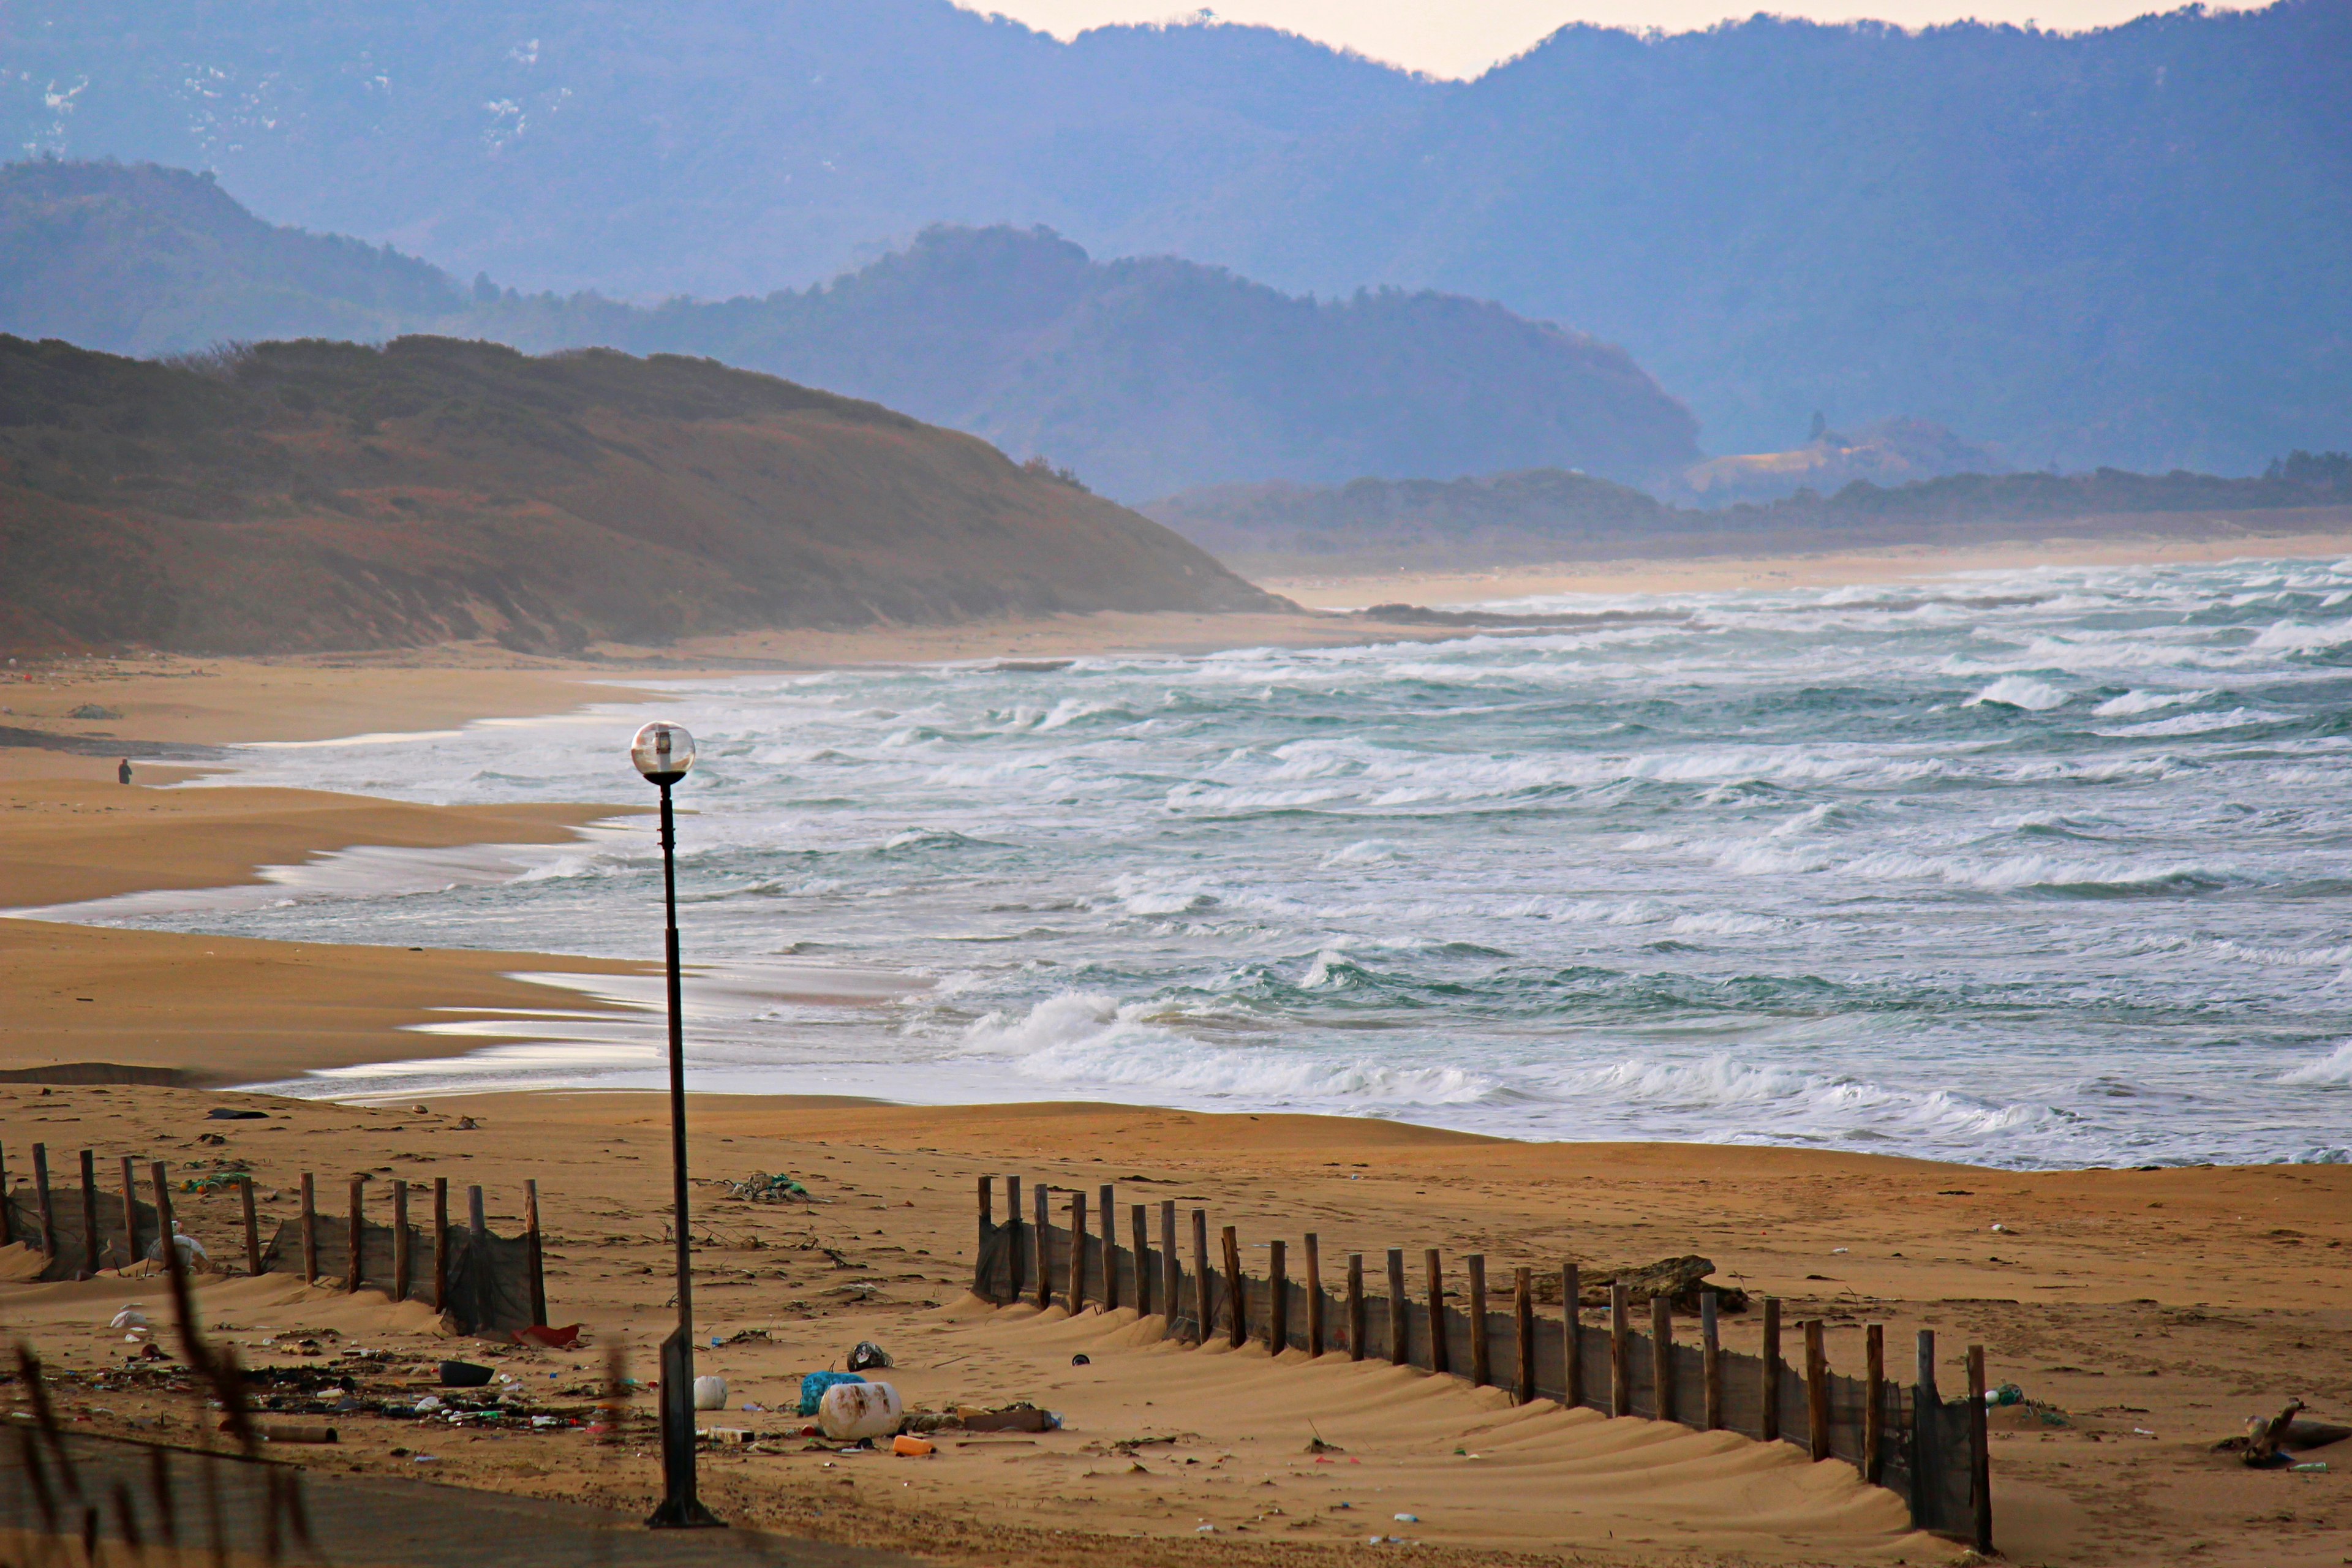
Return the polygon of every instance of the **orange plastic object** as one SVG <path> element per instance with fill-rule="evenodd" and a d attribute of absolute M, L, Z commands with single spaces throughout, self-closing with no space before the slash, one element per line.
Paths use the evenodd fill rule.
<path fill-rule="evenodd" d="M 934 1454 L 934 1445 L 929 1441 L 920 1437 L 906 1435 L 900 1435 L 894 1438 L 892 1448 L 894 1455 L 904 1457 L 923 1457 Z"/>

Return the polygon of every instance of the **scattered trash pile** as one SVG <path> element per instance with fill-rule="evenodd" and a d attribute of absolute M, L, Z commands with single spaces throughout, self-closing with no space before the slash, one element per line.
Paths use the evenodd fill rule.
<path fill-rule="evenodd" d="M 746 1202 L 764 1204 L 814 1204 L 820 1202 L 801 1183 L 783 1173 L 756 1173 L 745 1181 L 722 1183 L 729 1195 Z"/>
<path fill-rule="evenodd" d="M 2295 1462 L 2292 1455 L 2336 1445 L 2352 1437 L 2352 1426 L 2302 1418 L 2301 1414 L 2306 1407 L 2300 1399 L 2291 1400 L 2275 1417 L 2250 1416 L 2244 1435 L 2227 1438 L 2214 1446 L 2217 1452 L 2238 1452 L 2245 1467 L 2256 1468 L 2281 1468 L 2301 1473 L 2326 1473 L 2330 1468 L 2328 1461 Z"/>
<path fill-rule="evenodd" d="M 872 1342 L 859 1342 L 846 1357 L 853 1371 L 820 1370 L 802 1376 L 794 1415 L 812 1424 L 767 1433 L 735 1427 L 704 1428 L 700 1437 L 709 1445 L 756 1449 L 764 1445 L 799 1437 L 801 1451 L 858 1452 L 887 1451 L 901 1457 L 925 1457 L 936 1451 L 926 1435 L 947 1429 L 975 1433 L 1034 1433 L 1060 1429 L 1061 1416 L 1024 1401 L 995 1407 L 965 1407 L 941 1412 L 906 1409 L 895 1385 L 866 1378 L 865 1371 L 889 1369 L 894 1358 Z M 723 1379 L 702 1376 L 696 1381 L 696 1407 L 700 1410 L 726 1409 L 729 1393 Z M 745 1405 L 746 1413 L 766 1413 L 761 1405 Z"/>
<path fill-rule="evenodd" d="M 1748 1294 L 1741 1289 L 1708 1280 L 1715 1266 L 1710 1258 L 1686 1254 L 1642 1266 L 1630 1265 L 1612 1269 L 1580 1268 L 1580 1304 L 1589 1308 L 1607 1308 L 1612 1284 L 1624 1283 L 1632 1305 L 1644 1308 L 1653 1298 L 1664 1296 L 1677 1311 L 1696 1315 L 1701 1310 L 1703 1293 L 1713 1290 L 1720 1312 L 1736 1313 L 1748 1310 Z M 1563 1284 L 1559 1273 L 1544 1272 L 1534 1277 L 1535 1298 L 1540 1302 L 1555 1306 L 1562 1302 Z"/>

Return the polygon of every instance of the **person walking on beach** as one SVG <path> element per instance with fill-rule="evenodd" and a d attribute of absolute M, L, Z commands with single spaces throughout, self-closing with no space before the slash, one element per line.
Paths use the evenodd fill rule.
<path fill-rule="evenodd" d="M 132 780 L 131 765 L 126 757 L 118 763 L 118 782 L 124 785 L 129 785 Z"/>

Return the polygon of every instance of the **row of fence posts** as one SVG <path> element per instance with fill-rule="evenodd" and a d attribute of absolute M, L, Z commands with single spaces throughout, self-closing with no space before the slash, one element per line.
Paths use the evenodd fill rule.
<path fill-rule="evenodd" d="M 1537 1398 L 1534 1269 L 1517 1267 L 1511 1280 L 1515 1361 L 1508 1382 L 1497 1384 L 1489 1322 L 1489 1289 L 1485 1257 L 1466 1256 L 1471 1366 L 1462 1374 L 1450 1365 L 1443 1258 L 1434 1247 L 1423 1252 L 1426 1321 L 1433 1372 L 1466 1376 L 1474 1385 L 1505 1387 L 1520 1405 Z M 1715 1290 L 1706 1289 L 1700 1300 L 1703 1410 L 1686 1414 L 1675 1408 L 1673 1303 L 1662 1294 L 1649 1300 L 1654 1418 L 1725 1430 L 1723 1361 Z M 1223 1289 L 1210 1266 L 1208 1215 L 1191 1209 L 1193 1343 L 1212 1337 L 1218 1295 L 1225 1300 L 1227 1343 L 1238 1349 L 1253 1340 L 1236 1226 L 1222 1226 L 1219 1237 Z M 1159 1205 L 1159 1289 L 1154 1290 L 1148 1205 L 1130 1205 L 1131 1245 L 1139 1315 L 1165 1314 L 1174 1333 L 1182 1316 L 1177 1205 L 1163 1199 Z M 1097 1194 L 1106 1265 L 1100 1282 L 1087 1279 L 1088 1201 L 1084 1190 L 1069 1190 L 1067 1211 L 1072 1241 L 1059 1295 L 1067 1312 L 1076 1314 L 1091 1299 L 1106 1311 L 1120 1309 L 1118 1269 L 1107 1264 L 1116 1245 L 1115 1186 L 1106 1184 Z M 1971 1344 L 1966 1359 L 1970 1412 L 1972 1532 L 1978 1551 L 1991 1551 L 1984 1349 Z M 1815 1462 L 1831 1458 L 1829 1369 L 1822 1320 L 1801 1322 L 1808 1423 L 1803 1447 Z M 1880 1484 L 1886 1384 L 1883 1324 L 1866 1324 L 1862 1479 Z M 1613 1416 L 1633 1415 L 1633 1333 L 1628 1288 L 1612 1280 L 1608 1312 L 1610 1384 L 1605 1406 Z M 1560 1265 L 1566 1404 L 1584 1405 L 1581 1291 L 1579 1264 Z M 1781 1373 L 1781 1301 L 1761 1298 L 1762 1441 L 1782 1441 L 1778 1393 Z M 1306 1352 L 1318 1357 L 1329 1349 L 1318 1237 L 1310 1232 L 1303 1239 Z M 1275 1354 L 1290 1346 L 1286 1243 L 1268 1242 L 1266 1344 Z M 1351 1252 L 1345 1262 L 1343 1345 L 1352 1362 L 1367 1360 L 1364 1255 Z M 1406 1251 L 1391 1247 L 1385 1259 L 1391 1364 L 1409 1364 Z M 1918 1330 L 1914 1402 L 1937 1400 L 1935 1333 Z M 1013 1300 L 1030 1289 L 1041 1311 L 1055 1304 L 1055 1286 L 1042 1266 L 1034 1282 L 1024 1281 L 1023 1250 L 1016 1241 L 1010 1253 Z M 993 1177 L 978 1177 L 979 1220 L 983 1237 L 993 1225 Z M 1034 1225 L 1041 1238 L 1051 1223 L 1049 1184 L 1034 1184 Z M 1005 1176 L 1008 1223 L 1020 1226 L 1021 1177 Z"/>
<path fill-rule="evenodd" d="M 8 1189 L 5 1152 L 0 1150 L 0 1246 L 26 1239 L 52 1260 L 58 1257 L 56 1210 L 46 1144 L 31 1146 L 39 1237 L 18 1237 L 13 1208 L 4 1200 Z M 409 1216 L 411 1184 L 403 1178 L 390 1182 L 394 1258 L 388 1293 L 394 1302 L 410 1299 L 414 1275 Z M 84 1272 L 95 1276 L 106 1251 L 94 1152 L 79 1151 L 79 1197 Z M 446 1310 L 450 1246 L 449 1181 L 436 1176 L 432 1190 L 430 1305 L 436 1310 Z M 525 1182 L 524 1226 L 532 1321 L 546 1322 L 543 1253 L 536 1180 Z M 347 1289 L 355 1292 L 362 1287 L 367 1175 L 354 1173 L 349 1182 Z M 320 1280 L 315 1180 L 308 1171 L 300 1174 L 299 1227 L 302 1279 Z M 233 1178 L 240 1198 L 247 1272 L 257 1276 L 265 1271 L 253 1177 L 242 1172 Z M 120 1203 L 126 1259 L 137 1261 L 141 1237 L 133 1158 L 121 1159 Z M 154 1203 L 161 1237 L 172 1231 L 164 1163 L 152 1163 Z M 487 1234 L 485 1188 L 467 1186 L 467 1226 L 476 1236 Z"/>

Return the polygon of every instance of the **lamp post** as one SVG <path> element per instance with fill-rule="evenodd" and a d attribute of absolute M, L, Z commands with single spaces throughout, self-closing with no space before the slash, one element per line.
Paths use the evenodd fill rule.
<path fill-rule="evenodd" d="M 691 1277 L 681 999 L 680 952 L 676 909 L 675 842 L 672 788 L 688 774 L 696 757 L 693 738 L 680 726 L 656 721 L 641 728 L 632 744 L 631 758 L 637 770 L 660 791 L 659 825 L 664 864 L 668 1044 L 678 1323 L 662 1346 L 660 1402 L 665 1499 L 646 1521 L 653 1528 L 722 1527 L 722 1523 L 698 1500 L 696 1479 L 697 1426 L 693 1386 Z"/>

